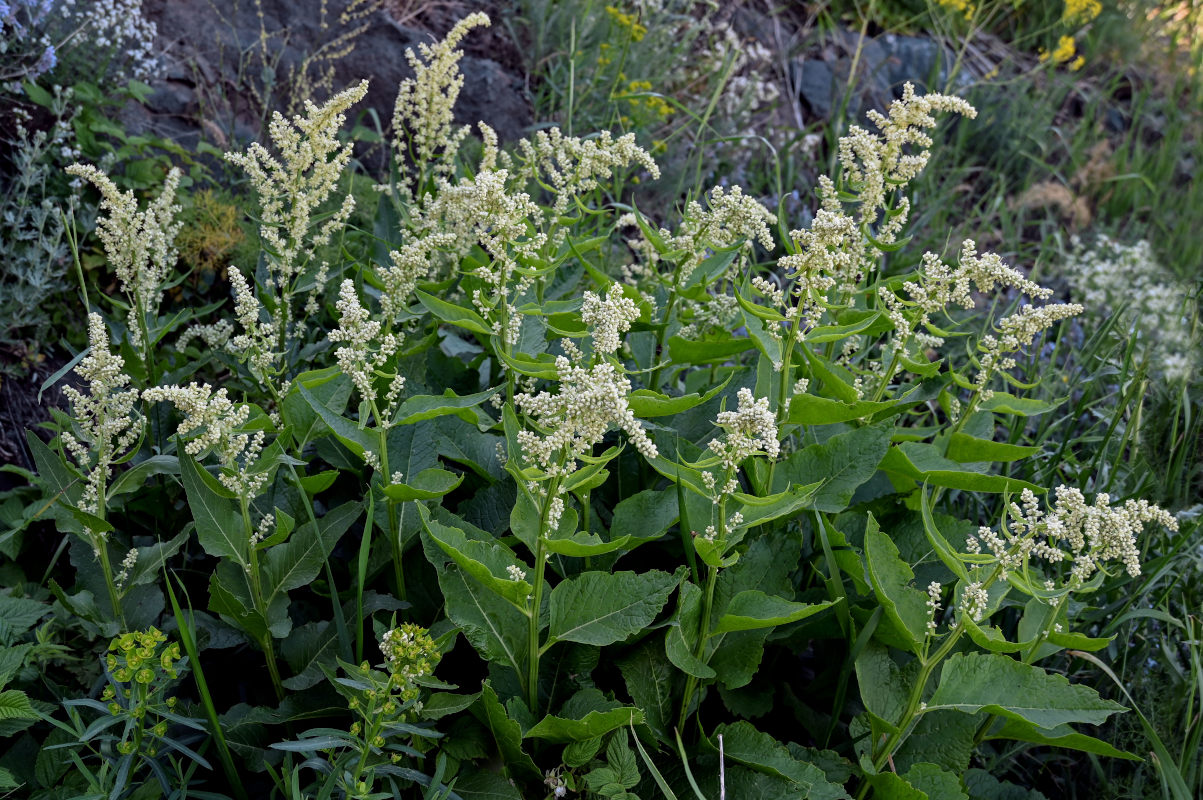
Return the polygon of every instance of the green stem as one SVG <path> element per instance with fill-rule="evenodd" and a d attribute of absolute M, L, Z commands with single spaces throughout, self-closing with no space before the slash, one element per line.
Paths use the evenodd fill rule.
<path fill-rule="evenodd" d="M 528 671 L 526 683 L 528 704 L 532 713 L 537 719 L 538 715 L 538 685 L 539 662 L 541 651 L 539 644 L 539 629 L 541 605 L 545 581 L 544 580 L 547 558 L 545 542 L 551 504 L 557 495 L 560 479 L 556 478 L 551 481 L 542 506 L 535 548 L 535 571 L 532 603 L 528 610 Z"/>
<path fill-rule="evenodd" d="M 249 513 L 249 498 L 240 495 L 240 508 L 244 526 L 244 531 L 249 547 L 247 569 L 254 610 L 266 621 L 268 617 L 268 607 L 263 598 L 261 578 L 258 561 L 258 548 L 253 540 L 254 532 Z M 283 700 L 285 695 L 277 665 L 272 634 L 269 629 L 260 639 L 260 645 L 264 652 L 270 677 L 278 700 Z"/>

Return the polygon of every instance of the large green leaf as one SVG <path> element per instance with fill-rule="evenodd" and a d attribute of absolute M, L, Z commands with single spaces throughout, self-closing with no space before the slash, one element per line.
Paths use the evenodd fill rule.
<path fill-rule="evenodd" d="M 786 747 L 771 736 L 758 730 L 748 722 L 741 721 L 733 724 L 720 725 L 709 738 L 711 746 L 717 751 L 719 735 L 723 737 L 723 750 L 726 757 L 760 772 L 790 781 L 804 790 L 805 796 L 814 800 L 841 800 L 849 797 L 842 787 L 830 783 L 822 769 L 815 765 L 795 758 Z"/>
<path fill-rule="evenodd" d="M 556 641 L 572 641 L 598 646 L 602 646 L 625 640 L 645 629 L 663 608 L 679 579 L 676 575 L 654 570 L 645 573 L 623 572 L 587 572 L 563 581 L 551 591 L 549 640 Z"/>
<path fill-rule="evenodd" d="M 926 482 L 933 485 L 969 491 L 1002 493 L 1007 492 L 1018 492 L 1026 488 L 1039 493 L 1045 492 L 1043 488 L 1029 482 L 1000 475 L 986 474 L 964 468 L 960 463 L 944 457 L 936 446 L 926 442 L 902 442 L 890 449 L 881 463 L 882 469 L 905 476 L 919 482 Z"/>
<path fill-rule="evenodd" d="M 714 679 L 718 673 L 701 659 L 697 657 L 695 652 L 698 639 L 701 614 L 702 590 L 690 582 L 682 584 L 678 602 L 678 608 L 674 623 L 667 631 L 665 646 L 666 655 L 673 664 L 688 675 L 703 679 Z"/>
<path fill-rule="evenodd" d="M 543 776 L 535 764 L 522 748 L 522 735 L 521 728 L 517 722 L 510 718 L 490 682 L 486 681 L 482 684 L 479 700 L 475 708 L 476 714 L 492 734 L 501 755 L 507 773 L 510 777 L 527 780 L 540 781 Z"/>
<path fill-rule="evenodd" d="M 730 600 L 723 614 L 718 620 L 712 632 L 716 634 L 773 627 L 792 623 L 805 619 L 834 605 L 835 601 L 830 601 L 814 604 L 797 603 L 756 590 L 747 590 L 737 594 Z"/>
<path fill-rule="evenodd" d="M 672 728 L 676 709 L 674 701 L 679 674 L 668 660 L 655 639 L 643 643 L 629 655 L 619 661 L 619 667 L 628 691 L 638 708 L 643 712 L 644 721 L 661 740 L 668 742 Z"/>
<path fill-rule="evenodd" d="M 474 310 L 457 305 L 438 298 L 421 290 L 415 290 L 415 295 L 420 303 L 435 316 L 442 321 L 488 337 L 494 334 L 490 324 L 485 320 Z"/>
<path fill-rule="evenodd" d="M 472 424 L 478 424 L 481 420 L 480 414 L 471 411 L 498 391 L 493 389 L 473 394 L 460 396 L 449 389 L 441 395 L 420 395 L 411 397 L 402 402 L 394 418 L 393 425 L 409 425 L 421 421 L 449 415 L 455 415 Z"/>
<path fill-rule="evenodd" d="M 0 693 L 0 721 L 20 719 L 25 720 L 37 719 L 38 715 L 32 706 L 28 697 L 25 693 L 17 690 L 5 690 Z"/>
<path fill-rule="evenodd" d="M 297 388 L 301 396 L 341 443 L 362 459 L 365 452 L 378 454 L 379 438 L 376 432 L 363 429 L 358 423 L 344 417 L 329 407 L 308 388 L 302 383 L 298 383 Z"/>
<path fill-rule="evenodd" d="M 438 468 L 429 468 L 413 476 L 408 482 L 392 483 L 383 487 L 382 491 L 389 499 L 397 501 L 410 501 L 436 499 L 453 491 L 463 481 L 463 475 Z"/>
<path fill-rule="evenodd" d="M 524 609 L 533 590 L 531 583 L 526 580 L 514 580 L 509 577 L 509 568 L 517 567 L 533 578 L 534 569 L 520 561 L 514 553 L 498 541 L 469 539 L 461 529 L 435 521 L 423 506 L 418 506 L 424 528 L 429 536 L 448 557 L 480 584 L 507 601 L 518 609 Z"/>
<path fill-rule="evenodd" d="M 1019 460 L 1039 452 L 1039 447 L 996 442 L 972 436 L 962 432 L 956 432 L 949 438 L 946 456 L 956 462 L 982 462 L 986 461 L 1007 462 Z"/>
<path fill-rule="evenodd" d="M 676 491 L 671 488 L 666 490 L 646 489 L 622 500 L 614 507 L 611 525 L 611 533 L 613 537 L 632 535 L 641 538 L 661 535 L 678 520 L 678 500 Z"/>
<path fill-rule="evenodd" d="M 1087 686 L 1070 684 L 1067 678 L 998 654 L 957 654 L 950 657 L 943 667 L 938 687 L 928 703 L 928 709 L 946 708 L 969 713 L 987 712 L 1013 719 L 1026 721 L 1041 728 L 1051 729 L 1064 724 L 1080 723 L 1101 724 L 1111 715 L 1125 709 L 1121 704 L 1100 697 L 1095 690 Z"/>
<path fill-rule="evenodd" d="M 466 574 L 458 565 L 448 564 L 439 572 L 438 579 L 445 601 L 445 609 L 448 616 L 463 632 L 469 642 L 485 660 L 512 669 L 519 675 L 523 676 L 528 655 L 528 617 L 511 604 Z"/>
<path fill-rule="evenodd" d="M 871 478 L 889 447 L 891 429 L 883 426 L 868 426 L 833 436 L 824 443 L 811 445 L 796 452 L 778 464 L 772 488 L 775 493 L 791 487 L 823 481 L 809 505 L 816 510 L 837 513 L 847 508 L 856 489 Z"/>
<path fill-rule="evenodd" d="M 929 614 L 927 606 L 928 595 L 913 586 L 914 574 L 910 566 L 900 558 L 898 549 L 890 537 L 881 531 L 874 517 L 869 514 L 865 535 L 865 554 L 868 572 L 874 591 L 888 618 L 900 633 L 909 639 L 911 650 L 917 655 L 921 654 L 926 637 Z"/>
<path fill-rule="evenodd" d="M 1006 719 L 993 726 L 983 739 L 1014 740 L 1049 746 L 1065 748 L 1110 757 L 1140 761 L 1140 756 L 1118 749 L 1104 741 L 1075 731 L 1068 725 L 1058 726 L 1052 729 L 1043 729 L 1025 721 L 1012 719 Z"/>
<path fill-rule="evenodd" d="M 231 559 L 244 568 L 248 565 L 249 536 L 240 512 L 232 501 L 218 495 L 200 475 L 201 468 L 189 454 L 181 452 L 180 457 L 181 475 L 189 505 L 195 521 L 199 544 L 211 556 Z"/>
<path fill-rule="evenodd" d="M 546 716 L 526 732 L 525 738 L 537 738 L 559 743 L 586 741 L 632 724 L 642 724 L 644 714 L 636 707 L 622 707 L 612 709 L 590 711 L 580 719 L 569 719 L 551 715 Z"/>
<path fill-rule="evenodd" d="M 295 530 L 285 543 L 268 548 L 263 564 L 264 594 L 270 604 L 278 594 L 282 594 L 310 583 L 315 579 L 341 537 L 363 512 L 362 503 L 343 503 L 318 520 L 319 530 L 309 521 Z"/>
<path fill-rule="evenodd" d="M 692 393 L 680 396 L 672 397 L 647 389 L 639 389 L 631 392 L 628 398 L 628 404 L 633 414 L 639 418 L 648 418 L 673 415 L 690 409 L 709 401 L 726 387 L 731 379 L 729 375 L 726 380 L 703 394 Z"/>
<path fill-rule="evenodd" d="M 850 403 L 809 394 L 798 394 L 791 398 L 785 421 L 792 424 L 809 425 L 819 425 L 843 422 L 865 418 L 890 408 L 895 405 L 894 401 L 856 401 Z"/>

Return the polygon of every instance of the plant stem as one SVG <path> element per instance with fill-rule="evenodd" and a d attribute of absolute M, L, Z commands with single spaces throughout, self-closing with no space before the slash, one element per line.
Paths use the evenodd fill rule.
<path fill-rule="evenodd" d="M 249 513 L 249 498 L 240 495 L 240 508 L 244 524 L 244 530 L 249 546 L 247 570 L 252 597 L 252 602 L 256 612 L 262 617 L 266 626 L 268 615 L 268 607 L 263 598 L 261 579 L 259 568 L 257 546 L 253 540 L 254 532 Z M 275 658 L 273 636 L 268 629 L 260 639 L 260 645 L 264 652 L 269 672 L 278 700 L 283 700 L 285 695 Z"/>
<path fill-rule="evenodd" d="M 526 683 L 528 704 L 533 715 L 538 717 L 538 677 L 540 652 L 539 641 L 540 615 L 543 592 L 545 583 L 544 579 L 547 559 L 545 541 L 551 504 L 557 495 L 560 479 L 557 477 L 550 482 L 546 496 L 542 505 L 535 549 L 535 571 L 532 603 L 529 609 L 528 622 L 528 671 Z"/>

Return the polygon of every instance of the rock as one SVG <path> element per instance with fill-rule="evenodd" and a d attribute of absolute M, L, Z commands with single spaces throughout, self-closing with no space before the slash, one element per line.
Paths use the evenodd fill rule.
<path fill-rule="evenodd" d="M 342 24 L 339 19 L 347 0 L 244 0 L 238 3 L 215 3 L 210 0 L 146 0 L 145 12 L 158 28 L 158 51 L 164 54 L 162 76 L 150 82 L 153 91 L 144 109 L 127 109 L 123 120 L 137 132 L 149 131 L 176 139 L 201 136 L 214 141 L 216 132 L 236 140 L 231 146 L 258 136 L 265 104 L 269 110 L 287 110 L 287 90 L 296 74 L 305 74 L 313 84 L 328 76 L 330 86 L 313 91 L 317 101 L 363 78 L 370 79 L 368 98 L 351 111 L 352 116 L 371 109 L 384 126 L 389 124 L 399 83 L 413 74 L 405 57 L 405 48 L 436 40 L 435 35 L 399 24 L 383 10 Z M 496 129 L 503 142 L 520 138 L 531 123 L 531 109 L 524 90 L 524 75 L 505 69 L 491 58 L 466 55 L 459 64 L 466 79 L 456 108 L 456 120 L 467 125 L 483 120 Z"/>

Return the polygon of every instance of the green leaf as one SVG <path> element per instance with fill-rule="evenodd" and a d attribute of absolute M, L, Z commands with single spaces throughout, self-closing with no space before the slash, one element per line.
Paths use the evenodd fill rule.
<path fill-rule="evenodd" d="M 549 637 L 554 641 L 572 641 L 598 646 L 624 641 L 649 626 L 665 604 L 679 580 L 676 575 L 653 570 L 645 573 L 621 572 L 614 573 L 587 572 L 563 581 L 552 590 L 549 601 L 550 611 Z"/>
<path fill-rule="evenodd" d="M 881 463 L 881 469 L 902 475 L 917 481 L 959 490 L 997 493 L 1016 492 L 1026 489 L 1042 494 L 1044 489 L 1026 481 L 999 475 L 984 474 L 966 469 L 956 462 L 944 457 L 935 445 L 923 442 L 901 442 L 890 449 Z"/>
<path fill-rule="evenodd" d="M 644 721 L 661 740 L 668 741 L 675 720 L 673 716 L 676 710 L 674 700 L 678 674 L 654 639 L 643 643 L 630 654 L 618 662 L 627 690 L 637 706 L 643 711 Z"/>
<path fill-rule="evenodd" d="M 475 311 L 440 299 L 421 290 L 415 290 L 415 294 L 419 302 L 438 319 L 461 328 L 486 336 L 493 336 L 493 331 L 490 325 Z"/>
<path fill-rule="evenodd" d="M 327 427 L 314 408 L 300 393 L 300 387 L 305 386 L 322 407 L 338 412 L 345 408 L 352 392 L 352 382 L 335 365 L 324 369 L 301 373 L 293 380 L 292 385 L 282 404 L 283 421 L 293 432 L 294 440 L 300 445 L 323 435 Z"/>
<path fill-rule="evenodd" d="M 702 341 L 688 340 L 678 336 L 673 336 L 668 340 L 669 355 L 673 363 L 682 364 L 724 362 L 739 354 L 755 347 L 755 342 L 750 338 L 745 337 L 731 338 L 713 341 Z"/>
<path fill-rule="evenodd" d="M 148 546 L 135 548 L 138 555 L 133 569 L 127 578 L 125 586 L 130 587 L 150 583 L 155 581 L 160 577 L 163 567 L 167 560 L 175 556 L 188 540 L 190 533 L 186 530 L 166 542 L 156 542 Z"/>
<path fill-rule="evenodd" d="M 459 396 L 449 389 L 440 396 L 428 395 L 413 396 L 403 401 L 395 416 L 393 425 L 410 425 L 420 421 L 448 415 L 455 415 L 472 424 L 480 424 L 480 415 L 468 412 L 498 392 L 498 389 L 491 389 L 474 394 Z"/>
<path fill-rule="evenodd" d="M 528 617 L 509 602 L 485 587 L 465 573 L 458 565 L 448 564 L 438 573 L 438 581 L 443 594 L 447 616 L 461 629 L 469 642 L 484 659 L 512 669 L 520 676 L 525 675 L 528 647 Z"/>
<path fill-rule="evenodd" d="M 756 590 L 747 590 L 737 594 L 732 598 L 711 633 L 716 634 L 773 627 L 793 623 L 814 615 L 834 605 L 836 601 L 830 601 L 814 604 L 797 603 Z"/>
<path fill-rule="evenodd" d="M 931 512 L 926 483 L 920 493 L 921 513 L 925 534 L 940 560 L 959 578 L 965 582 L 969 581 L 968 572 L 965 564 L 940 531 L 936 524 Z"/>
<path fill-rule="evenodd" d="M 882 426 L 868 426 L 833 436 L 824 443 L 811 445 L 796 452 L 778 464 L 772 487 L 775 492 L 794 486 L 823 481 L 810 505 L 815 510 L 837 513 L 847 509 L 856 489 L 871 478 L 889 448 L 890 430 Z"/>
<path fill-rule="evenodd" d="M 580 719 L 568 719 L 551 715 L 546 716 L 526 732 L 525 738 L 536 738 L 561 743 L 584 741 L 597 737 L 630 724 L 639 724 L 643 722 L 643 713 L 636 707 L 620 707 L 602 711 L 595 710 L 587 713 Z"/>
<path fill-rule="evenodd" d="M 476 581 L 520 610 L 525 609 L 528 597 L 534 592 L 531 583 L 525 580 L 516 581 L 509 578 L 508 568 L 516 566 L 533 576 L 533 569 L 519 560 L 515 554 L 499 542 L 469 539 L 461 529 L 443 524 L 433 519 L 425 507 L 418 506 L 424 529 L 429 536 L 447 556 Z"/>
<path fill-rule="evenodd" d="M 797 394 L 791 398 L 785 422 L 792 424 L 811 425 L 819 425 L 837 423 L 866 418 L 895 406 L 895 401 L 882 401 L 878 402 L 864 401 L 847 402 L 808 394 Z"/>
<path fill-rule="evenodd" d="M 687 582 L 681 586 L 676 617 L 666 636 L 665 647 L 667 658 L 679 669 L 693 677 L 707 680 L 715 678 L 718 673 L 703 661 L 696 657 L 695 650 L 699 629 L 701 613 L 702 590 L 694 584 Z"/>
<path fill-rule="evenodd" d="M 679 511 L 676 491 L 670 488 L 665 490 L 646 489 L 622 500 L 614 508 L 610 529 L 612 536 L 632 536 L 640 538 L 658 537 L 668 530 L 677 520 Z"/>
<path fill-rule="evenodd" d="M 326 620 L 318 622 L 311 622 L 294 629 L 281 645 L 281 653 L 295 675 L 282 681 L 285 688 L 295 691 L 302 691 L 318 684 L 325 678 L 322 667 L 334 668 L 338 651 L 338 641 L 335 627 Z"/>
<path fill-rule="evenodd" d="M 997 442 L 972 436 L 961 432 L 956 432 L 950 437 L 946 454 L 948 458 L 958 462 L 1010 462 L 1022 459 L 1039 452 L 1041 448 L 1033 446 L 1023 446 Z"/>
<path fill-rule="evenodd" d="M 482 684 L 479 702 L 475 707 L 477 715 L 491 732 L 501 754 L 507 774 L 514 778 L 533 781 L 542 781 L 543 775 L 535 764 L 522 748 L 522 733 L 519 724 L 508 716 L 489 680 Z"/>
<path fill-rule="evenodd" d="M 343 503 L 318 520 L 320 531 L 315 529 L 312 522 L 303 523 L 284 543 L 267 550 L 263 565 L 264 583 L 264 593 L 269 603 L 278 595 L 309 584 L 315 579 L 340 538 L 363 512 L 363 504 L 357 503 Z"/>
<path fill-rule="evenodd" d="M 1058 726 L 1052 729 L 1041 729 L 1023 720 L 1007 719 L 992 727 L 984 739 L 1013 740 L 1080 751 L 1110 757 L 1138 761 L 1143 760 L 1138 756 L 1116 748 L 1104 741 L 1075 731 L 1067 725 Z"/>
<path fill-rule="evenodd" d="M 383 493 L 390 499 L 398 501 L 409 501 L 435 499 L 446 495 L 459 486 L 464 476 L 439 468 L 429 468 L 412 477 L 409 483 L 390 484 L 382 488 Z"/>
<path fill-rule="evenodd" d="M 342 416 L 327 406 L 303 383 L 297 383 L 297 388 L 302 398 L 334 434 L 337 439 L 357 456 L 363 458 L 365 453 L 376 453 L 379 445 L 379 439 L 375 431 L 369 431 L 362 428 L 357 423 Z"/>
<path fill-rule="evenodd" d="M 672 415 L 686 411 L 710 401 L 729 384 L 732 376 L 729 375 L 725 381 L 709 390 L 704 395 L 695 393 L 672 397 L 647 389 L 639 389 L 631 392 L 628 398 L 629 407 L 637 418 L 648 418 Z"/>
<path fill-rule="evenodd" d="M 861 652 L 854 664 L 862 701 L 867 711 L 893 731 L 901 718 L 905 709 L 911 682 L 906 674 L 890 656 L 886 647 L 872 640 Z"/>
<path fill-rule="evenodd" d="M 841 800 L 850 796 L 841 787 L 829 782 L 824 772 L 818 766 L 796 759 L 786 747 L 769 735 L 758 730 L 748 722 L 742 721 L 732 724 L 720 725 L 708 739 L 712 748 L 717 752 L 719 735 L 723 736 L 723 750 L 726 757 L 759 772 L 787 780 L 801 788 L 809 800 Z"/>
<path fill-rule="evenodd" d="M 850 404 L 861 402 L 860 396 L 851 379 L 850 373 L 842 367 L 831 363 L 822 357 L 814 354 L 810 348 L 804 345 L 802 349 L 808 361 L 814 376 L 822 380 L 824 389 L 840 400 Z"/>
<path fill-rule="evenodd" d="M 874 517 L 869 514 L 865 535 L 865 555 L 868 573 L 875 593 L 887 616 L 898 631 L 909 639 L 911 651 L 917 655 L 922 653 L 927 634 L 927 623 L 930 615 L 927 607 L 928 595 L 913 586 L 914 574 L 910 566 L 900 558 L 899 551 L 891 538 L 880 529 Z"/>
<path fill-rule="evenodd" d="M 446 692 L 436 692 L 429 696 L 423 705 L 422 712 L 426 718 L 437 719 L 457 713 L 466 709 L 473 705 L 480 696 L 480 692 L 465 695 Z"/>
<path fill-rule="evenodd" d="M 908 784 L 924 793 L 931 800 L 969 800 L 960 780 L 956 775 L 930 763 L 919 763 L 912 766 L 903 776 Z"/>
<path fill-rule="evenodd" d="M 160 474 L 178 474 L 180 468 L 178 457 L 169 455 L 156 455 L 145 460 L 118 475 L 109 488 L 107 493 L 110 498 L 141 489 L 148 478 Z"/>
<path fill-rule="evenodd" d="M 232 501 L 217 495 L 200 475 L 201 468 L 188 453 L 180 452 L 181 475 L 189 505 L 196 523 L 198 541 L 205 552 L 214 557 L 232 559 L 244 569 L 248 566 L 249 539 L 241 514 Z"/>
<path fill-rule="evenodd" d="M 900 776 L 892 772 L 884 772 L 873 775 L 867 776 L 866 780 L 873 789 L 873 797 L 877 800 L 930 800 L 926 793 L 912 786 Z"/>
<path fill-rule="evenodd" d="M 18 719 L 23 720 L 40 718 L 32 706 L 28 697 L 24 692 L 16 690 L 5 690 L 0 693 L 0 721 Z"/>
<path fill-rule="evenodd" d="M 1057 407 L 1061 403 L 1050 403 L 1034 398 L 1020 398 L 1002 391 L 995 391 L 989 400 L 982 401 L 979 406 L 979 410 L 992 411 L 1026 417 L 1039 415 L 1047 412 Z"/>
<path fill-rule="evenodd" d="M 1100 725 L 1112 714 L 1125 710 L 1122 705 L 1100 697 L 1095 690 L 1087 686 L 1070 684 L 1066 678 L 998 654 L 958 653 L 950 657 L 943 667 L 938 687 L 928 703 L 928 709 L 946 708 L 969 713 L 988 712 L 1012 719 L 1023 720 L 1046 729 L 1077 722 Z"/>
<path fill-rule="evenodd" d="M 209 581 L 210 597 L 209 609 L 249 635 L 256 643 L 268 636 L 282 638 L 289 635 L 292 625 L 287 613 L 287 597 L 283 594 L 277 594 L 274 601 L 267 608 L 266 616 L 255 609 L 244 569 L 229 561 L 221 561 L 216 566 Z"/>

